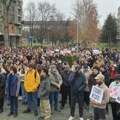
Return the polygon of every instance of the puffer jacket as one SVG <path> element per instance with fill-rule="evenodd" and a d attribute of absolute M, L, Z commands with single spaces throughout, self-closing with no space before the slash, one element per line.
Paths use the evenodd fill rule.
<path fill-rule="evenodd" d="M 71 94 L 74 95 L 78 95 L 83 96 L 84 94 L 84 90 L 86 86 L 86 79 L 82 72 L 81 73 L 80 71 L 76 77 L 76 73 L 71 73 L 69 78 L 69 82 L 71 86 Z"/>
<path fill-rule="evenodd" d="M 40 84 L 40 76 L 38 72 L 36 72 L 36 79 L 35 77 L 34 73 L 35 75 L 35 70 L 33 69 L 32 71 L 28 71 L 28 74 L 27 72 L 24 78 L 24 83 L 25 91 L 28 92 L 33 92 L 37 91 Z"/>

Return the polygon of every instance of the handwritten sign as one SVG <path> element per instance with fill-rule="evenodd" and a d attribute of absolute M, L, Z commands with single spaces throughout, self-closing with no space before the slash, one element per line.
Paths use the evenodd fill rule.
<path fill-rule="evenodd" d="M 97 101 L 95 102 L 101 103 L 103 98 L 103 95 L 104 91 L 96 86 L 94 86 L 93 85 L 92 90 L 90 94 L 90 97 L 91 99 Z"/>
<path fill-rule="evenodd" d="M 110 97 L 116 99 L 118 96 L 119 91 L 119 87 L 115 86 L 111 86 L 109 87 Z"/>

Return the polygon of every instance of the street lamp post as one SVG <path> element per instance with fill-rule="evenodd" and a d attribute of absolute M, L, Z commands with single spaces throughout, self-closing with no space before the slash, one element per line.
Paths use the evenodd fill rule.
<path fill-rule="evenodd" d="M 79 0 L 78 1 L 78 5 L 77 18 L 77 52 L 79 52 L 79 43 L 78 45 L 79 41 L 79 3 L 80 5 Z"/>
<path fill-rule="evenodd" d="M 79 23 L 77 19 L 77 53 L 79 50 L 79 44 L 78 46 L 79 38 Z"/>

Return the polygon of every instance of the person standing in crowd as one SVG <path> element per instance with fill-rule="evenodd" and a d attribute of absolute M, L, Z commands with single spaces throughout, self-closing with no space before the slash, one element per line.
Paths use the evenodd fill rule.
<path fill-rule="evenodd" d="M 100 74 L 98 74 L 95 78 L 96 82 L 96 86 L 104 91 L 102 101 L 103 102 L 99 103 L 96 101 L 91 99 L 91 103 L 93 104 L 94 108 L 94 120 L 105 120 L 106 118 L 105 113 L 106 115 L 106 111 L 104 110 L 106 110 L 106 106 L 109 101 L 110 96 L 108 87 L 105 85 L 104 80 L 105 79 L 104 75 Z"/>
<path fill-rule="evenodd" d="M 25 73 L 28 71 L 25 69 L 25 65 L 24 67 L 23 65 L 19 73 L 21 80 L 21 85 L 22 97 L 23 103 L 21 104 L 26 105 L 27 103 L 27 94 L 24 87 L 24 79 Z"/>
<path fill-rule="evenodd" d="M 104 64 L 104 58 L 100 56 L 96 62 L 98 67 L 99 67 Z"/>
<path fill-rule="evenodd" d="M 120 74 L 120 59 L 119 57 L 117 64 L 118 74 Z"/>
<path fill-rule="evenodd" d="M 117 73 L 117 69 L 115 65 L 111 67 L 110 70 L 110 82 L 111 84 L 114 80 L 114 77 Z"/>
<path fill-rule="evenodd" d="M 88 81 L 90 76 L 92 73 L 92 72 L 89 67 L 88 65 L 84 65 L 82 69 L 81 70 L 84 75 L 85 75 L 86 81 L 86 87 L 84 91 L 84 100 L 86 107 L 87 111 L 89 108 L 89 100 L 90 90 L 88 85 Z"/>
<path fill-rule="evenodd" d="M 112 111 L 113 120 L 120 120 L 120 104 L 115 101 L 117 99 L 113 98 L 110 98 L 110 100 Z M 109 88 L 114 87 L 118 88 L 119 90 L 120 86 L 120 74 L 116 74 L 114 77 L 115 82 L 114 80 L 110 85 Z"/>
<path fill-rule="evenodd" d="M 34 64 L 30 64 L 28 65 L 29 69 L 29 70 L 26 74 L 24 80 L 24 84 L 25 90 L 27 93 L 27 110 L 26 110 L 22 113 L 27 113 L 31 112 L 32 106 L 32 100 L 34 104 L 34 115 L 37 116 L 38 114 L 38 110 L 37 112 L 38 108 L 37 93 L 39 85 L 40 85 L 40 76 L 38 72 L 34 69 Z"/>
<path fill-rule="evenodd" d="M 93 85 L 96 85 L 95 77 L 100 73 L 100 70 L 98 66 L 94 66 L 92 69 L 92 73 L 89 78 L 88 83 L 88 85 L 91 92 L 91 90 Z M 92 118 L 94 113 L 93 110 L 93 106 L 90 101 L 90 115 Z"/>
<path fill-rule="evenodd" d="M 67 96 L 69 96 L 69 103 L 71 107 L 71 95 L 70 90 L 69 77 L 71 72 L 70 71 L 70 66 L 68 65 L 64 65 L 64 69 L 61 74 L 63 81 L 63 83 L 61 87 L 62 100 L 61 101 L 61 110 L 63 110 L 67 100 Z"/>
<path fill-rule="evenodd" d="M 58 108 L 58 97 L 59 93 L 62 83 L 62 78 L 57 69 L 55 65 L 51 65 L 50 67 L 49 76 L 51 86 L 50 95 L 50 100 L 51 110 L 52 112 L 53 104 L 53 100 L 54 102 L 54 109 L 55 111 L 59 111 Z"/>
<path fill-rule="evenodd" d="M 109 87 L 110 81 L 109 73 L 108 72 L 105 66 L 106 65 L 101 65 L 100 68 L 100 70 L 104 76 L 105 77 L 104 82 L 107 87 Z M 108 115 L 109 112 L 108 103 L 106 106 L 106 112 Z"/>
<path fill-rule="evenodd" d="M 17 69 L 15 67 L 11 67 L 10 70 L 10 74 L 9 74 L 7 79 L 8 81 L 8 93 L 10 101 L 10 113 L 7 115 L 10 116 L 14 114 L 14 117 L 17 117 L 18 113 L 18 99 L 20 87 L 21 80 L 20 82 L 20 77 L 17 73 Z"/>
<path fill-rule="evenodd" d="M 46 68 L 42 68 L 41 71 L 41 75 L 40 73 L 41 77 L 41 82 L 38 92 L 38 96 L 40 99 L 40 110 L 41 116 L 37 119 L 40 120 L 51 120 L 51 111 L 49 99 L 50 87 L 50 83 L 49 79 L 48 70 Z"/>
<path fill-rule="evenodd" d="M 6 76 L 2 73 L 1 66 L 0 69 L 0 113 L 4 112 L 3 111 L 4 101 L 5 90 Z"/>
<path fill-rule="evenodd" d="M 105 85 L 109 86 L 110 80 L 109 74 L 105 66 L 106 65 L 101 65 L 100 68 L 101 73 L 103 74 L 105 78 L 104 83 L 105 81 Z"/>
<path fill-rule="evenodd" d="M 88 85 L 91 91 L 93 85 L 96 85 L 96 82 L 94 78 L 100 73 L 100 68 L 96 66 L 94 66 L 92 70 L 92 74 L 90 76 L 88 81 Z"/>
<path fill-rule="evenodd" d="M 84 99 L 84 90 L 86 86 L 86 81 L 85 77 L 81 71 L 80 72 L 80 67 L 81 66 L 77 65 L 75 66 L 75 70 L 71 73 L 69 78 L 69 82 L 71 86 L 71 103 L 70 116 L 68 120 L 74 120 L 75 110 L 75 106 L 77 101 L 78 101 L 79 109 L 79 114 L 80 120 L 83 120 L 83 113 Z"/>

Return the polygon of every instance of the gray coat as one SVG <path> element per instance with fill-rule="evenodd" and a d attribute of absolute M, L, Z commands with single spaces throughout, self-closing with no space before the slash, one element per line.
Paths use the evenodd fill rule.
<path fill-rule="evenodd" d="M 39 99 L 44 100 L 49 99 L 50 87 L 50 85 L 49 76 L 48 76 L 44 78 L 41 78 L 41 81 L 40 86 L 38 90 L 38 98 L 41 98 Z"/>
<path fill-rule="evenodd" d="M 50 71 L 49 73 L 49 77 L 51 86 L 51 88 L 50 92 L 59 92 L 60 90 L 61 89 L 57 87 L 60 86 L 61 86 L 63 82 L 61 75 L 57 72 L 54 74 L 53 75 Z"/>

